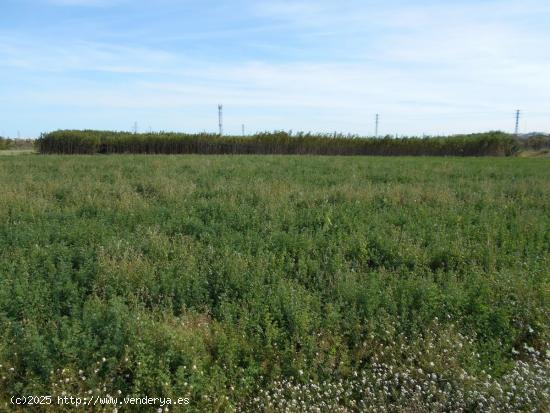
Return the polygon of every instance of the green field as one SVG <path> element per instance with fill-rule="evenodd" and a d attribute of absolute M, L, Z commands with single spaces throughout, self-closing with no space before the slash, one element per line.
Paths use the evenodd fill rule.
<path fill-rule="evenodd" d="M 8 399 L 14 395 L 96 395 L 189 398 L 190 404 L 169 411 L 375 411 L 550 411 L 550 158 L 419 158 L 268 156 L 152 156 L 140 155 L 82 156 L 0 156 L 0 409 L 14 409 Z M 50 411 L 75 411 L 57 406 Z"/>

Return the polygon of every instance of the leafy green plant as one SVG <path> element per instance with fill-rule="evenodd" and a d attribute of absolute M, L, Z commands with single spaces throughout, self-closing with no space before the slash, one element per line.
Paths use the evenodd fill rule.
<path fill-rule="evenodd" d="M 550 171 L 548 159 L 499 158 L 254 156 L 157 156 L 153 155 L 73 156 L 0 157 L 0 406 L 10 411 L 9 397 L 30 394 L 128 395 L 190 398 L 186 411 L 279 411 L 284 404 L 292 411 L 361 411 L 377 409 L 381 411 L 541 411 L 549 401 L 548 355 L 550 339 L 550 217 L 548 210 Z"/>

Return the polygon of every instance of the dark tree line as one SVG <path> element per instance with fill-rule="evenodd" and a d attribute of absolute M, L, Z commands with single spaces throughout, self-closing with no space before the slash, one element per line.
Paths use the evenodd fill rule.
<path fill-rule="evenodd" d="M 301 133 L 295 134 L 283 132 L 260 133 L 249 137 L 231 136 L 221 136 L 213 134 L 154 133 L 134 134 L 128 132 L 61 130 L 41 135 L 36 144 L 40 153 L 49 154 L 122 154 L 126 153 L 141 154 L 286 154 L 309 155 L 362 155 L 395 156 L 511 156 L 519 149 L 518 141 L 510 135 L 500 132 L 444 137 L 420 137 L 394 138 L 388 136 L 383 138 L 369 138 L 353 136 Z"/>

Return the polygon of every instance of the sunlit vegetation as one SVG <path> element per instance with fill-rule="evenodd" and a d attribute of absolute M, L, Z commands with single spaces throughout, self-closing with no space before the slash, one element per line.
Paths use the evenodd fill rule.
<path fill-rule="evenodd" d="M 550 203 L 550 159 L 490 158 L 239 156 L 40 156 L 0 157 L 0 410 L 10 411 L 10 395 L 141 395 L 191 398 L 184 411 L 292 411 L 493 412 L 546 411 L 550 402 Z M 75 411 L 52 406 L 39 411 Z M 142 136 L 120 135 L 130 142 Z"/>
<path fill-rule="evenodd" d="M 458 135 L 449 137 L 403 138 L 396 139 L 389 136 L 382 138 L 367 138 L 339 135 L 293 134 L 285 132 L 262 133 L 247 137 L 225 136 L 210 134 L 153 133 L 135 134 L 125 132 L 64 130 L 43 134 L 37 143 L 40 153 L 77 154 L 141 153 L 150 154 L 291 154 L 336 155 L 429 156 L 511 156 L 519 149 L 518 143 L 514 138 L 501 132 L 493 132 L 469 135 Z"/>
<path fill-rule="evenodd" d="M 13 139 L 0 137 L 0 150 L 31 150 L 35 149 L 35 140 L 31 139 Z"/>
<path fill-rule="evenodd" d="M 0 150 L 4 150 L 9 149 L 11 145 L 11 141 L 8 139 L 4 138 L 0 136 Z"/>

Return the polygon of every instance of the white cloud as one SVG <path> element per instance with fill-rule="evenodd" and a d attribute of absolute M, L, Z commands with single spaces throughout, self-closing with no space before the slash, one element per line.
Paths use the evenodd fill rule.
<path fill-rule="evenodd" d="M 43 39 L 4 33 L 0 38 L 0 67 L 44 76 L 45 81 L 10 99 L 21 104 L 31 102 L 63 112 L 79 110 L 83 113 L 110 113 L 127 125 L 136 113 L 162 120 L 166 128 L 180 127 L 182 121 L 198 130 L 208 127 L 210 112 L 221 101 L 238 124 L 248 116 L 254 119 L 247 122 L 253 130 L 277 128 L 371 133 L 373 113 L 382 114 L 382 130 L 391 133 L 447 133 L 512 127 L 513 111 L 519 107 L 526 111 L 526 128 L 550 130 L 550 105 L 547 98 L 550 94 L 550 55 L 546 50 L 550 32 L 532 28 L 519 18 L 530 13 L 550 13 L 550 3 L 527 0 L 520 5 L 511 1 L 424 5 L 371 7 L 373 2 L 352 2 L 304 1 L 256 2 L 251 6 L 253 18 L 276 19 L 282 34 L 289 28 L 290 40 L 283 43 L 268 37 L 261 40 L 239 39 L 246 45 L 264 42 L 266 50 L 276 48 L 281 55 L 291 49 L 291 56 L 278 60 L 268 56 L 262 59 L 243 58 L 224 61 L 208 56 L 187 56 L 184 51 L 77 39 Z M 59 0 L 67 4 L 107 5 L 115 2 Z M 319 52 L 314 57 L 300 56 L 300 50 L 310 53 L 309 46 Z M 229 32 L 220 27 L 212 36 L 212 40 Z M 182 36 L 205 36 L 194 32 L 183 32 Z"/>

